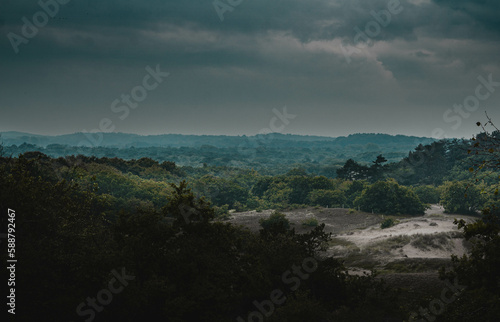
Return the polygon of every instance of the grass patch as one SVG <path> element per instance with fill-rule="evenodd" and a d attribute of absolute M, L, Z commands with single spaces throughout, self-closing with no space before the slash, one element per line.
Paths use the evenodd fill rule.
<path fill-rule="evenodd" d="M 403 235 L 392 237 L 373 244 L 366 249 L 366 251 L 372 254 L 390 254 L 393 250 L 401 248 L 410 243 L 411 239 L 409 236 Z"/>
<path fill-rule="evenodd" d="M 350 241 L 340 238 L 333 237 L 328 243 L 330 247 L 339 246 L 350 248 L 357 248 L 359 251 L 359 249 L 356 245 L 356 244 Z"/>
<path fill-rule="evenodd" d="M 432 249 L 450 249 L 450 241 L 451 237 L 449 233 L 442 232 L 444 233 L 432 234 L 426 234 L 422 235 L 420 234 L 414 235 L 412 242 L 411 240 L 411 245 L 419 250 L 428 251 Z"/>
<path fill-rule="evenodd" d="M 348 259 L 355 257 L 356 261 L 365 258 L 364 254 L 360 256 L 360 248 L 354 243 L 350 241 L 341 238 L 337 238 L 333 237 L 327 244 L 327 248 L 335 248 L 333 251 L 335 257 L 342 258 L 347 264 L 352 262 Z"/>
<path fill-rule="evenodd" d="M 462 231 L 454 231 L 449 233 L 450 238 L 454 239 L 463 238 L 464 238 L 464 235 Z"/>

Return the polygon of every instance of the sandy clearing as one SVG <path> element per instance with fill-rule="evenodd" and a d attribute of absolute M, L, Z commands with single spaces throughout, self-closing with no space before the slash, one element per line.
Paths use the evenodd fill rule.
<path fill-rule="evenodd" d="M 470 222 L 476 219 L 468 216 L 445 214 L 441 205 L 433 205 L 426 212 L 424 216 L 401 219 L 399 223 L 392 227 L 383 229 L 378 225 L 374 225 L 361 230 L 347 232 L 336 236 L 336 238 L 343 239 L 356 245 L 361 251 L 373 249 L 378 250 L 377 245 L 381 245 L 386 241 L 394 240 L 394 238 L 404 236 L 406 241 L 401 241 L 401 247 L 393 246 L 391 253 L 392 257 L 422 258 L 449 258 L 452 254 L 460 256 L 466 253 L 466 248 L 464 247 L 463 238 L 457 238 L 460 233 L 457 227 L 454 223 L 454 219 L 463 219 Z M 330 250 L 334 253 L 343 247 L 336 246 Z M 415 242 L 419 247 L 414 246 Z M 426 241 L 430 245 L 425 245 Z"/>
<path fill-rule="evenodd" d="M 389 228 L 381 229 L 379 225 L 369 227 L 365 229 L 347 233 L 345 234 L 337 235 L 338 238 L 342 238 L 355 243 L 358 247 L 362 248 L 368 244 L 397 236 L 409 236 L 419 234 L 433 234 L 437 233 L 458 231 L 457 226 L 453 224 L 453 218 L 439 218 L 414 217 L 416 218 L 402 219 L 399 224 Z"/>
<path fill-rule="evenodd" d="M 324 223 L 326 232 L 332 233 L 336 240 L 345 240 L 351 246 L 333 245 L 326 253 L 335 256 L 345 256 L 353 252 L 361 252 L 388 263 L 391 259 L 410 258 L 449 258 L 453 254 L 461 256 L 466 250 L 463 244 L 463 239 L 458 237 L 459 231 L 453 222 L 455 218 L 470 221 L 474 220 L 473 217 L 445 214 L 443 208 L 439 205 L 432 205 L 423 216 L 402 218 L 397 225 L 384 229 L 380 229 L 380 224 L 387 216 L 361 212 L 349 213 L 349 209 L 337 208 L 325 208 L 311 207 L 286 211 L 282 211 L 287 217 L 292 225 L 298 233 L 304 233 L 314 228 L 305 226 L 301 223 L 307 218 L 312 217 L 316 218 L 320 224 Z M 232 213 L 231 223 L 247 227 L 253 231 L 257 231 L 261 228 L 259 224 L 259 219 L 268 217 L 274 210 L 270 209 L 259 212 L 251 211 Z M 419 239 L 424 239 L 417 247 L 411 244 L 419 243 Z M 392 241 L 400 236 L 401 241 L 394 242 Z"/>

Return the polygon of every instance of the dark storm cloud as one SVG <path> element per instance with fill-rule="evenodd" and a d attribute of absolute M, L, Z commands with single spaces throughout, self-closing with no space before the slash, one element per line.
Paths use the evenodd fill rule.
<path fill-rule="evenodd" d="M 449 8 L 454 11 L 462 13 L 472 18 L 473 20 L 487 29 L 496 32 L 500 32 L 500 22 L 499 18 L 500 10 L 500 2 L 493 0 L 432 0 L 440 6 Z"/>
<path fill-rule="evenodd" d="M 219 19 L 211 1 L 201 0 L 181 1 L 116 1 L 110 0 L 98 1 L 94 0 L 80 1 L 75 0 L 61 7 L 61 12 L 50 22 L 49 27 L 58 28 L 70 31 L 98 33 L 120 36 L 127 35 L 133 39 L 143 31 L 158 32 L 165 28 L 173 26 L 214 32 L 221 35 L 235 34 L 258 35 L 271 31 L 285 31 L 304 42 L 322 39 L 331 39 L 339 37 L 351 37 L 355 25 L 362 27 L 368 20 L 373 19 L 370 15 L 370 10 L 379 10 L 387 6 L 388 1 L 380 0 L 361 3 L 357 1 L 341 1 L 315 0 L 311 1 L 293 0 L 275 0 L 271 2 L 262 0 L 245 1 L 232 12 L 226 12 L 224 24 Z M 0 8 L 9 18 L 8 25 L 20 29 L 22 16 L 29 16 L 40 9 L 36 1 L 21 1 L 19 2 L 8 2 Z M 407 37 L 412 34 L 412 26 L 395 22 L 384 34 L 387 40 L 398 36 Z"/>
<path fill-rule="evenodd" d="M 367 22 L 373 20 L 371 13 L 386 9 L 389 1 L 385 0 L 366 1 L 352 0 L 333 1 L 325 0 L 304 1 L 300 0 L 244 1 L 231 12 L 225 12 L 225 21 L 221 23 L 211 2 L 206 0 L 176 1 L 160 1 L 74 0 L 65 5 L 61 5 L 60 13 L 45 27 L 53 32 L 45 34 L 44 45 L 63 51 L 62 55 L 71 50 L 87 55 L 95 51 L 99 55 L 115 55 L 125 47 L 134 55 L 134 49 L 146 55 L 163 49 L 170 51 L 212 51 L 217 39 L 210 43 L 193 42 L 191 37 L 204 32 L 215 38 L 235 36 L 260 37 L 271 31 L 286 32 L 304 43 L 319 40 L 341 39 L 350 44 L 355 35 L 354 27 L 364 28 Z M 418 37 L 415 30 L 420 28 L 427 37 L 466 38 L 487 37 L 489 32 L 498 31 L 499 23 L 497 18 L 500 5 L 491 1 L 480 4 L 470 1 L 438 1 L 436 6 L 425 2 L 419 5 L 406 1 L 401 1 L 403 12 L 391 18 L 391 23 L 376 37 L 375 41 L 389 41 L 399 38 L 414 42 Z M 8 31 L 19 32 L 23 15 L 28 17 L 40 9 L 36 1 L 9 1 L 0 6 L 0 11 L 8 18 L 7 25 Z M 157 38 L 164 32 L 177 32 L 189 30 L 191 34 L 165 39 Z M 2 42 L 6 50 L 10 45 L 5 36 Z M 57 42 L 57 37 L 65 39 L 63 44 Z M 160 45 L 168 43 L 168 49 Z M 98 41 L 106 41 L 106 46 Z"/>

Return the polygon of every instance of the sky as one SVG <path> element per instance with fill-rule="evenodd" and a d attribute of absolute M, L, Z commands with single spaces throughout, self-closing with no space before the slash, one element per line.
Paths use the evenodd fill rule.
<path fill-rule="evenodd" d="M 486 120 L 485 112 L 500 125 L 500 0 L 208 0 L 0 0 L 0 131 L 18 131 L 49 135 L 91 131 L 161 134 L 167 133 L 245 135 L 273 132 L 329 136 L 342 136 L 354 133 L 377 133 L 400 134 L 440 138 L 469 137 L 478 132 L 477 122 Z"/>

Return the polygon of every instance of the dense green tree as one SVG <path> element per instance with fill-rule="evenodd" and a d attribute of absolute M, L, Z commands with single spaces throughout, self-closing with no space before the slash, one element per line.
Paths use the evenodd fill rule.
<path fill-rule="evenodd" d="M 286 183 L 287 181 L 288 185 L 292 190 L 290 194 L 290 200 L 289 200 L 291 204 L 306 204 L 307 200 L 307 196 L 312 189 L 312 182 L 311 178 L 303 176 L 294 176 L 287 178 Z"/>
<path fill-rule="evenodd" d="M 337 172 L 337 177 L 342 179 L 349 180 L 358 180 L 367 179 L 369 175 L 369 168 L 365 166 L 361 165 L 352 159 L 348 159 L 350 160 L 347 160 L 343 167 L 338 169 Z"/>
<path fill-rule="evenodd" d="M 445 182 L 442 188 L 441 203 L 447 213 L 464 214 L 477 214 L 479 210 L 483 207 L 485 200 L 480 190 L 477 186 L 471 186 L 465 181 L 459 181 L 455 182 Z"/>
<path fill-rule="evenodd" d="M 457 221 L 459 229 L 463 229 L 465 239 L 472 245 L 470 251 L 462 257 L 452 255 L 452 269 L 447 271 L 444 267 L 439 271 L 442 279 L 453 281 L 460 286 L 459 294 L 456 301 L 452 302 L 441 319 L 445 321 L 496 321 L 500 315 L 500 307 L 498 303 L 500 299 L 500 275 L 498 269 L 500 262 L 500 214 L 497 209 L 484 209 L 482 219 L 469 224 L 462 220 Z"/>
<path fill-rule="evenodd" d="M 373 161 L 373 165 L 369 168 L 369 177 L 371 182 L 374 182 L 382 180 L 384 176 L 384 169 L 383 164 L 387 162 L 388 160 L 384 157 L 382 155 L 378 155 L 375 161 Z"/>
<path fill-rule="evenodd" d="M 367 181 L 362 181 L 358 180 L 356 181 L 350 181 L 346 182 L 347 184 L 347 188 L 345 191 L 347 205 L 353 207 L 355 199 L 359 197 L 368 184 Z"/>
<path fill-rule="evenodd" d="M 262 197 L 267 190 L 268 190 L 270 186 L 273 181 L 273 178 L 271 177 L 266 176 L 259 179 L 252 188 L 252 192 L 255 196 Z"/>
<path fill-rule="evenodd" d="M 412 188 L 415 193 L 423 203 L 430 204 L 435 204 L 439 203 L 440 199 L 440 193 L 439 189 L 431 185 L 422 185 L 424 186 L 419 186 Z"/>
<path fill-rule="evenodd" d="M 106 232 L 106 219 L 101 215 L 107 207 L 100 197 L 95 194 L 97 187 L 94 182 L 82 186 L 65 180 L 59 180 L 48 163 L 50 159 L 42 154 L 32 154 L 27 157 L 22 155 L 18 158 L 0 158 L 0 204 L 3 212 L 9 209 L 15 210 L 15 218 L 10 222 L 13 229 L 12 234 L 16 236 L 15 245 L 16 257 L 22 265 L 17 265 L 16 275 L 17 305 L 16 318 L 26 321 L 36 319 L 32 312 L 49 320 L 69 320 L 74 314 L 76 307 L 83 297 L 90 294 L 100 287 L 102 281 L 113 267 L 114 254 L 108 253 L 114 245 Z M 29 305 L 30 310 L 19 309 Z"/>
<path fill-rule="evenodd" d="M 468 140 L 442 140 L 426 145 L 420 144 L 412 151 L 399 163 L 387 166 L 389 175 L 395 178 L 401 183 L 407 185 L 440 185 L 449 174 L 449 172 L 452 168 L 463 164 L 464 160 L 467 156 L 467 150 L 470 146 Z"/>
<path fill-rule="evenodd" d="M 401 186 L 395 181 L 391 179 L 384 181 L 380 181 L 369 186 L 362 192 L 361 196 L 355 200 L 355 205 L 360 207 L 364 211 L 372 211 L 376 213 L 391 214 L 401 214 L 416 215 L 423 214 L 425 210 L 425 207 L 419 199 L 417 195 L 407 187 Z"/>
<path fill-rule="evenodd" d="M 174 226 L 188 226 L 194 223 L 206 223 L 215 218 L 215 211 L 209 206 L 210 204 L 206 201 L 204 197 L 200 198 L 196 198 L 192 191 L 187 186 L 187 181 L 182 181 L 179 185 L 171 184 L 174 189 L 174 194 L 166 205 L 162 209 L 163 214 L 167 217 L 174 218 Z"/>
<path fill-rule="evenodd" d="M 500 274 L 498 268 L 500 264 L 500 212 L 495 201 L 485 207 L 482 211 L 482 217 L 471 223 L 461 219 L 457 223 L 459 228 L 463 229 L 464 237 L 472 246 L 470 251 L 462 257 L 452 256 L 453 266 L 451 270 L 441 269 L 440 274 L 442 279 L 447 279 L 461 285 L 460 293 L 456 301 L 450 304 L 442 318 L 443 321 L 496 321 L 500 315 Z M 498 176 L 497 172 L 500 168 L 500 133 L 489 118 L 485 125 L 477 124 L 483 128 L 484 132 L 473 139 L 474 144 L 468 153 L 480 158 L 470 170 L 478 177 L 493 177 L 497 183 L 485 188 L 481 188 L 485 193 L 493 195 L 493 202 L 498 195 Z M 461 205 L 460 210 L 466 211 L 470 206 L 473 210 L 476 206 L 475 200 L 479 199 L 478 193 L 479 187 L 469 185 L 464 193 L 464 182 L 449 183 L 448 187 L 449 199 L 454 200 Z M 493 126 L 495 131 L 490 133 L 486 130 L 486 126 Z"/>
<path fill-rule="evenodd" d="M 271 184 L 269 188 L 264 194 L 263 198 L 281 207 L 285 207 L 290 204 L 291 196 L 293 189 L 288 186 L 285 182 L 280 181 L 276 181 Z"/>
<path fill-rule="evenodd" d="M 324 176 L 316 176 L 311 178 L 311 189 L 317 189 L 330 190 L 334 189 L 334 181 Z"/>

